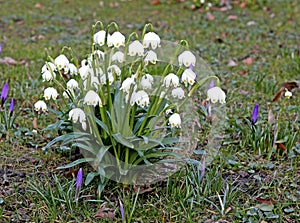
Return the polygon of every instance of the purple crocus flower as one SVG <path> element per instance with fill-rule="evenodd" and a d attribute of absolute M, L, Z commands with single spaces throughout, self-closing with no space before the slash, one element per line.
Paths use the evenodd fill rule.
<path fill-rule="evenodd" d="M 2 44 L 0 42 L 0 56 L 2 53 Z"/>
<path fill-rule="evenodd" d="M 6 101 L 8 93 L 9 88 L 8 83 L 5 83 L 2 89 L 1 96 L 2 105 L 5 101 Z"/>
<path fill-rule="evenodd" d="M 213 80 L 212 79 L 209 85 L 209 89 L 214 87 L 215 85 Z"/>
<path fill-rule="evenodd" d="M 252 123 L 255 124 L 257 120 L 258 116 L 258 109 L 259 105 L 257 103 L 254 107 L 252 114 Z"/>
<path fill-rule="evenodd" d="M 14 107 L 14 98 L 12 98 L 10 103 L 9 114 L 11 115 L 13 113 Z"/>
<path fill-rule="evenodd" d="M 78 202 L 79 194 L 81 189 L 83 176 L 82 168 L 81 167 L 78 171 L 76 181 L 76 188 L 75 197 L 75 201 Z"/>
<path fill-rule="evenodd" d="M 122 203 L 120 199 L 119 200 L 120 210 L 123 223 L 125 221 L 124 208 Z"/>

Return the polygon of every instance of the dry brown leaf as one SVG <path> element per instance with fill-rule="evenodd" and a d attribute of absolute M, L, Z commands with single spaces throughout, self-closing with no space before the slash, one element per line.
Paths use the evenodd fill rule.
<path fill-rule="evenodd" d="M 256 197 L 256 200 L 260 203 L 272 204 L 276 204 L 278 202 L 276 201 L 272 198 L 266 198 Z"/>
<path fill-rule="evenodd" d="M 2 57 L 4 58 L 0 58 L 0 63 L 10 65 L 16 65 L 19 63 L 17 61 L 10 57 Z"/>
<path fill-rule="evenodd" d="M 37 129 L 38 128 L 37 121 L 37 117 L 34 117 L 32 124 L 33 124 L 33 129 Z"/>
<path fill-rule="evenodd" d="M 40 3 L 36 3 L 35 6 L 35 8 L 39 9 L 43 9 L 44 7 L 44 5 Z"/>
<path fill-rule="evenodd" d="M 229 20 L 234 20 L 238 19 L 238 16 L 234 15 L 230 15 L 226 18 Z"/>
<path fill-rule="evenodd" d="M 228 66 L 231 67 L 237 66 L 237 64 L 234 60 L 230 59 L 228 63 Z"/>
<path fill-rule="evenodd" d="M 161 4 L 160 0 L 152 0 L 150 4 L 153 5 L 157 5 Z"/>
<path fill-rule="evenodd" d="M 281 143 L 277 143 L 277 146 L 284 151 L 288 150 L 287 149 L 286 146 Z"/>
<path fill-rule="evenodd" d="M 284 82 L 283 84 L 282 82 L 282 87 L 283 87 L 289 90 L 290 91 L 294 89 L 299 87 L 297 83 L 295 82 Z"/>
<path fill-rule="evenodd" d="M 249 57 L 247 58 L 242 61 L 244 65 L 252 65 L 253 63 L 253 58 Z"/>
<path fill-rule="evenodd" d="M 276 122 L 276 118 L 271 109 L 268 111 L 268 122 L 271 126 L 272 125 Z"/>
<path fill-rule="evenodd" d="M 111 2 L 110 5 L 111 8 L 115 8 L 119 7 L 119 3 L 117 2 Z"/>
<path fill-rule="evenodd" d="M 240 5 L 240 8 L 246 8 L 247 4 L 246 2 L 241 2 L 243 3 L 240 3 L 239 7 Z"/>
<path fill-rule="evenodd" d="M 213 14 L 211 13 L 207 13 L 207 18 L 209 21 L 213 21 L 215 18 Z"/>
<path fill-rule="evenodd" d="M 257 24 L 253 21 L 249 21 L 247 24 L 247 26 L 251 26 Z"/>
<path fill-rule="evenodd" d="M 97 212 L 94 216 L 96 219 L 108 219 L 112 221 L 114 220 L 115 215 L 113 211 L 115 210 L 108 208 L 107 209 L 105 203 Z"/>

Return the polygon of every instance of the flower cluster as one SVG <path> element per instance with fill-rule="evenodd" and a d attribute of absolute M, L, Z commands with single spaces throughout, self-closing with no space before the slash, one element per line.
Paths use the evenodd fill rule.
<path fill-rule="evenodd" d="M 36 112 L 47 112 L 47 104 L 53 102 L 58 106 L 50 106 L 63 110 L 60 114 L 65 115 L 68 123 L 79 124 L 75 131 L 91 134 L 96 137 L 97 149 L 106 148 L 111 148 L 112 152 L 117 159 L 117 165 L 121 159 L 126 163 L 131 162 L 136 165 L 144 161 L 147 153 L 151 157 L 156 152 L 155 148 L 165 143 L 153 143 L 146 145 L 145 141 L 152 139 L 157 142 L 165 137 L 178 136 L 184 125 L 185 118 L 184 105 L 189 100 L 192 93 L 201 86 L 198 81 L 200 77 L 197 73 L 197 56 L 181 43 L 174 47 L 174 52 L 169 61 L 164 61 L 160 53 L 164 45 L 158 34 L 153 31 L 152 25 L 147 24 L 140 38 L 137 33 L 133 33 L 126 37 L 120 32 L 118 26 L 114 23 L 109 24 L 105 29 L 100 22 L 100 32 L 94 29 L 92 51 L 78 62 L 76 58 L 67 57 L 67 52 L 45 62 L 41 70 L 42 78 L 46 85 L 42 97 L 34 105 Z M 225 94 L 218 86 L 207 90 L 208 99 L 213 103 L 225 103 Z M 134 148 L 131 152 L 136 159 L 129 160 L 128 152 L 124 152 Z M 167 145 L 169 151 L 174 145 L 174 139 L 167 141 L 172 145 Z M 81 149 L 85 150 L 90 147 L 86 145 Z M 57 105 L 58 101 L 63 102 L 63 105 Z M 212 77 L 204 77 L 208 80 Z M 136 151 L 142 148 L 142 152 Z"/>

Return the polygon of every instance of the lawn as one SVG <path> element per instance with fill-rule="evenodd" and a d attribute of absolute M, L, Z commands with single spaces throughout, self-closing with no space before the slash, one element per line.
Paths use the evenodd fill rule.
<path fill-rule="evenodd" d="M 12 97 L 15 101 L 13 114 L 16 119 L 8 131 L 1 117 L 0 140 L 0 222 L 206 222 L 300 222 L 300 129 L 300 101 L 299 97 L 300 71 L 300 6 L 297 0 L 268 0 L 220 1 L 208 10 L 191 6 L 188 1 L 170 1 L 123 0 L 117 1 L 67 0 L 59 1 L 11 0 L 1 2 L 0 17 L 1 43 L 0 64 L 0 88 L 7 82 L 9 86 L 7 110 Z M 210 140 L 209 127 L 217 131 L 218 137 L 215 141 L 221 149 L 200 168 L 189 163 L 169 177 L 159 182 L 142 186 L 121 184 L 110 180 L 104 188 L 97 187 L 102 184 L 97 179 L 81 188 L 79 202 L 74 201 L 77 170 L 82 166 L 84 181 L 91 168 L 87 163 L 65 169 L 56 169 L 82 157 L 77 151 L 64 150 L 56 143 L 45 151 L 41 149 L 61 133 L 53 130 L 49 131 L 43 129 L 59 119 L 52 111 L 38 115 L 34 110 L 34 103 L 42 98 L 45 84 L 42 80 L 41 69 L 50 54 L 55 59 L 64 46 L 71 47 L 79 61 L 84 59 L 90 48 L 92 26 L 100 19 L 106 25 L 113 21 L 119 25 L 120 31 L 126 35 L 134 31 L 140 34 L 147 23 L 151 23 L 162 40 L 172 42 L 187 40 L 192 51 L 203 59 L 220 81 L 221 87 L 226 93 L 226 104 L 222 108 L 222 121 L 212 126 L 208 124 L 203 127 L 203 138 L 199 138 L 199 148 L 206 146 Z M 198 96 L 196 111 L 209 123 L 205 106 L 205 96 Z M 195 152 L 190 157 L 203 163 L 203 154 Z M 258 120 L 253 120 L 253 108 L 258 103 Z M 288 89 L 294 95 L 290 98 L 283 96 Z"/>

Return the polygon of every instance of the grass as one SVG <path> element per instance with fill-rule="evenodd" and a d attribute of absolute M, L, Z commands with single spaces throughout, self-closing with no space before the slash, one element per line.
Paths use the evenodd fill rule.
<path fill-rule="evenodd" d="M 271 1 L 256 1 L 261 4 L 250 3 L 244 8 L 234 4 L 232 9 L 223 12 L 216 9 L 211 12 L 214 16 L 213 20 L 207 19 L 207 13 L 182 9 L 182 4 L 162 4 L 154 6 L 147 1 L 120 1 L 116 8 L 110 6 L 110 1 L 102 1 L 104 6 L 99 5 L 99 1 L 53 1 L 43 2 L 41 8 L 35 0 L 22 1 L 1 1 L 0 27 L 1 31 L 0 42 L 3 48 L 2 57 L 8 56 L 18 61 L 25 60 L 25 64 L 15 66 L 0 64 L 1 82 L 9 81 L 10 89 L 9 96 L 15 98 L 18 117 L 16 123 L 17 130 L 6 137 L 0 138 L 0 222 L 122 222 L 118 198 L 123 202 L 126 222 L 298 222 L 300 218 L 299 201 L 300 197 L 299 158 L 300 151 L 299 130 L 299 90 L 294 92 L 294 97 L 286 102 L 283 98 L 276 102 L 270 102 L 285 81 L 299 81 L 300 68 L 299 41 L 300 8 L 296 1 L 280 0 L 275 4 Z M 46 154 L 40 149 L 54 137 L 56 133 L 40 131 L 54 118 L 49 114 L 36 119 L 32 110 L 33 104 L 40 96 L 42 87 L 40 71 L 48 52 L 55 57 L 64 45 L 71 46 L 79 58 L 83 58 L 89 47 L 91 25 L 97 20 L 118 22 L 122 32 L 128 33 L 137 29 L 140 31 L 145 23 L 151 22 L 162 39 L 171 41 L 186 39 L 190 42 L 192 47 L 211 67 L 219 78 L 227 92 L 227 116 L 221 150 L 211 163 L 206 165 L 205 174 L 201 178 L 201 170 L 194 166 L 188 166 L 165 181 L 143 188 L 129 187 L 110 183 L 98 197 L 97 193 L 96 182 L 83 188 L 78 207 L 74 202 L 75 180 L 73 172 L 59 171 L 55 169 L 74 159 L 73 155 L 54 148 Z M 252 131 L 249 124 L 254 103 L 259 103 L 259 115 L 256 132 Z M 277 129 L 268 120 L 282 112 L 281 124 Z M 273 135 L 277 131 L 277 140 L 287 149 L 273 149 Z M 39 130 L 37 136 L 31 132 L 34 126 Z M 228 66 L 229 60 L 234 60 L 237 66 Z M 253 62 L 246 64 L 245 58 L 252 58 Z M 230 19 L 229 15 L 235 15 L 238 19 Z M 110 220 L 112 214 L 115 218 Z"/>

